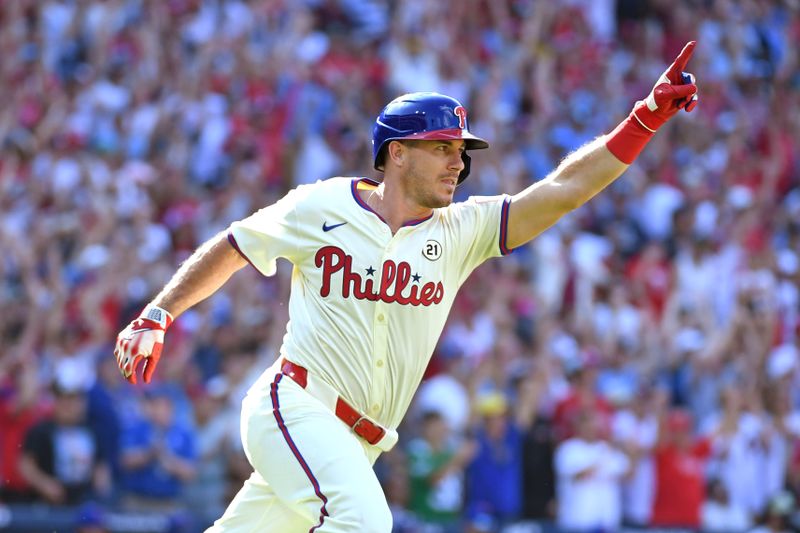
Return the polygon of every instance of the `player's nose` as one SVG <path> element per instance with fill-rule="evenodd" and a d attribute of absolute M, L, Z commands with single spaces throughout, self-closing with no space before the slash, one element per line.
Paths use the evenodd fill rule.
<path fill-rule="evenodd" d="M 460 172 L 464 169 L 465 165 L 462 155 L 462 152 L 456 150 L 451 156 L 448 162 L 448 168 L 455 171 Z"/>

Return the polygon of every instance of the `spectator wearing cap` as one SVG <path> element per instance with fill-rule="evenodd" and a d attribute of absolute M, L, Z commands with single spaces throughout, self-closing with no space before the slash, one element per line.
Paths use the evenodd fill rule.
<path fill-rule="evenodd" d="M 57 378 L 52 387 L 54 399 L 52 414 L 31 428 L 26 435 L 19 467 L 23 476 L 37 495 L 38 500 L 57 505 L 70 505 L 82 502 L 93 496 L 106 496 L 111 488 L 110 470 L 106 458 L 101 455 L 101 448 L 96 435 L 87 423 L 85 389 Z"/>
<path fill-rule="evenodd" d="M 123 471 L 124 506 L 132 510 L 166 512 L 172 512 L 178 509 L 184 484 L 194 479 L 196 475 L 196 449 L 195 434 L 175 419 L 172 393 L 166 386 L 160 385 L 145 391 L 142 409 L 143 417 L 126 427 L 122 436 L 121 464 Z"/>
<path fill-rule="evenodd" d="M 555 450 L 555 468 L 558 500 L 557 525 L 564 530 L 572 532 L 617 531 L 622 523 L 622 480 L 629 473 L 631 464 L 627 456 L 605 438 L 607 418 L 588 407 L 576 414 L 574 436 L 564 441 Z"/>
<path fill-rule="evenodd" d="M 476 435 L 477 449 L 475 456 L 468 466 L 466 476 L 466 501 L 465 510 L 470 532 L 499 531 L 505 525 L 517 519 L 521 510 L 522 483 L 521 458 L 521 433 L 517 423 L 509 417 L 507 398 L 501 392 L 486 392 L 476 398 L 475 408 L 480 420 L 477 425 Z"/>
<path fill-rule="evenodd" d="M 520 518 L 522 511 L 523 481 L 523 457 L 522 450 L 524 434 L 532 427 L 538 408 L 539 401 L 537 388 L 532 377 L 524 377 L 515 384 L 513 409 L 509 408 L 508 398 L 506 394 L 493 389 L 479 394 L 474 400 L 475 413 L 478 417 L 475 428 L 477 450 L 473 459 L 467 467 L 465 511 L 468 523 L 468 531 L 476 532 L 501 530 L 505 526 Z"/>
<path fill-rule="evenodd" d="M 711 451 L 711 442 L 707 439 L 693 437 L 693 425 L 691 415 L 684 409 L 674 409 L 661 418 L 659 425 L 659 436 L 654 455 L 656 468 L 656 486 L 651 521 L 651 526 L 672 527 L 700 528 L 701 507 L 705 498 L 705 470 Z"/>

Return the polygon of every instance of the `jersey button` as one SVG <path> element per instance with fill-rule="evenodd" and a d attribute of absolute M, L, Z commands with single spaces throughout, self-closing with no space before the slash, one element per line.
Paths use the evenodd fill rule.
<path fill-rule="evenodd" d="M 382 313 L 377 316 L 377 320 L 380 322 L 383 322 L 385 318 L 383 314 Z"/>
<path fill-rule="evenodd" d="M 383 367 L 384 363 L 384 361 L 382 360 L 378 360 L 377 362 L 377 366 L 379 367 Z"/>
<path fill-rule="evenodd" d="M 371 409 L 371 410 L 373 413 L 377 413 L 378 412 L 380 407 L 379 406 L 378 404 L 374 404 Z"/>

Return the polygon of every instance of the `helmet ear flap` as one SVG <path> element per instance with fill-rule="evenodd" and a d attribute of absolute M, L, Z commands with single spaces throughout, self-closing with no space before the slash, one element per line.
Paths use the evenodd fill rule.
<path fill-rule="evenodd" d="M 464 163 L 464 167 L 462 171 L 461 171 L 459 175 L 457 184 L 461 184 L 468 176 L 470 172 L 471 168 L 471 157 L 467 154 L 466 149 L 462 154 L 462 160 Z"/>
<path fill-rule="evenodd" d="M 374 167 L 376 170 L 383 171 L 384 167 L 387 149 L 386 147 L 389 143 L 384 143 L 379 149 L 374 161 Z"/>

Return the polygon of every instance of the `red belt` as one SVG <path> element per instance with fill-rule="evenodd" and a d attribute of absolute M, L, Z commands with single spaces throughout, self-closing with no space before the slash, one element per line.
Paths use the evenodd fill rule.
<path fill-rule="evenodd" d="M 353 432 L 362 438 L 371 445 L 375 445 L 381 440 L 385 433 L 385 429 L 374 423 L 364 415 L 360 413 L 346 401 L 339 396 L 336 401 L 335 410 L 335 414 L 339 418 L 353 430 Z M 308 379 L 308 372 L 305 368 L 294 363 L 288 360 L 284 359 L 281 365 L 281 373 L 289 377 L 304 389 L 307 387 Z"/>

